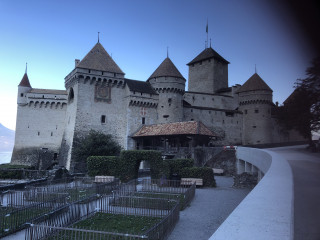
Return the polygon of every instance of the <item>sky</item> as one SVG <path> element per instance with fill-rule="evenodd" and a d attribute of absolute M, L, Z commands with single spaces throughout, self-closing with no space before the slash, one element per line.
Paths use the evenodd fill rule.
<path fill-rule="evenodd" d="M 28 63 L 28 77 L 33 88 L 64 89 L 64 79 L 74 68 L 74 60 L 83 58 L 97 42 L 98 32 L 100 32 L 100 42 L 122 70 L 127 78 L 145 81 L 166 57 L 168 46 L 169 56 L 183 76 L 188 80 L 188 68 L 186 64 L 205 49 L 206 25 L 208 21 L 208 36 L 211 40 L 212 46 L 222 57 L 229 61 L 229 85 L 242 84 L 255 72 L 255 64 L 257 72 L 273 90 L 273 101 L 281 104 L 291 93 L 296 79 L 305 77 L 305 71 L 314 56 L 299 25 L 278 1 L 258 0 L 163 0 L 123 0 L 111 1 L 107 0 L 73 1 L 0 0 L 0 123 L 11 129 L 15 129 L 17 87 L 25 72 L 26 62 Z"/>

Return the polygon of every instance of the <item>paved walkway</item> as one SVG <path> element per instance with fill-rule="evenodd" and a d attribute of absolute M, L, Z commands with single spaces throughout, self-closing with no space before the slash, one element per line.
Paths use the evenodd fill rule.
<path fill-rule="evenodd" d="M 269 149 L 267 150 L 273 151 L 279 154 L 283 157 L 288 160 L 293 172 L 294 188 L 294 240 L 320 240 L 320 153 L 313 153 L 307 150 L 306 151 L 306 146 L 295 146 L 293 147 L 288 147 Z"/>
<path fill-rule="evenodd" d="M 217 177 L 216 175 L 217 188 L 202 188 L 196 189 L 196 195 L 190 206 L 183 211 L 180 212 L 180 218 L 175 228 L 167 240 L 206 240 L 210 238 L 212 234 L 216 231 L 221 224 L 246 196 L 250 191 L 250 189 L 235 189 L 231 187 L 233 184 L 233 177 Z"/>

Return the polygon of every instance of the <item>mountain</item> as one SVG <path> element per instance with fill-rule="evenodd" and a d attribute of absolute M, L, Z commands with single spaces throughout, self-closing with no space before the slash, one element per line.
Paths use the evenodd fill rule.
<path fill-rule="evenodd" d="M 0 152 L 6 152 L 6 151 L 10 152 L 13 150 L 15 134 L 15 131 L 12 130 L 7 128 L 0 123 Z"/>

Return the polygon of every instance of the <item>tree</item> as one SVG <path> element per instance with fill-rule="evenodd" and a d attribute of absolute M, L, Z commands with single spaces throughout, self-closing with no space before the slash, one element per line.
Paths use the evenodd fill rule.
<path fill-rule="evenodd" d="M 72 156 L 75 162 L 81 163 L 85 163 L 89 156 L 115 156 L 119 155 L 121 150 L 121 146 L 113 139 L 112 135 L 107 135 L 97 131 L 91 130 L 88 135 L 83 137 L 75 136 L 74 142 Z"/>
<path fill-rule="evenodd" d="M 312 60 L 312 66 L 307 68 L 306 72 L 307 76 L 305 79 L 298 79 L 295 84 L 295 90 L 288 98 L 284 103 L 284 106 L 278 109 L 278 116 L 279 120 L 285 124 L 288 129 L 296 129 L 300 134 L 306 138 L 308 138 L 311 146 L 313 145 L 311 132 L 320 130 L 320 59 L 319 57 Z"/>

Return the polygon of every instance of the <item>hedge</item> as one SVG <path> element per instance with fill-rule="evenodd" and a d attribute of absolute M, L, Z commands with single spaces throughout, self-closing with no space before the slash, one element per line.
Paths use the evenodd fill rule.
<path fill-rule="evenodd" d="M 121 150 L 120 157 L 110 156 L 92 156 L 87 159 L 88 169 L 88 173 L 90 176 L 103 175 L 116 176 L 122 181 L 126 182 L 132 179 L 138 178 L 138 172 L 141 160 L 147 160 L 150 164 L 151 174 L 151 178 L 156 179 L 160 178 L 161 172 L 162 162 L 161 153 L 157 151 L 135 150 L 127 150 L 122 152 Z"/>
<path fill-rule="evenodd" d="M 89 176 L 103 175 L 110 176 L 119 176 L 120 159 L 119 157 L 115 156 L 90 156 L 92 157 L 88 157 L 87 161 L 88 173 Z"/>
<path fill-rule="evenodd" d="M 194 160 L 192 159 L 167 159 L 169 160 L 164 160 L 163 163 L 162 171 L 165 176 L 170 179 L 172 178 L 173 174 L 176 174 L 181 177 L 181 170 L 186 167 L 191 168 L 189 167 L 193 167 L 194 163 Z"/>
<path fill-rule="evenodd" d="M 183 168 L 181 171 L 181 177 L 184 178 L 202 178 L 203 180 L 203 186 L 210 187 L 216 187 L 216 183 L 214 178 L 214 174 L 213 173 L 212 168 L 204 167 L 193 167 L 189 168 Z"/>

